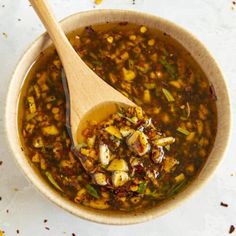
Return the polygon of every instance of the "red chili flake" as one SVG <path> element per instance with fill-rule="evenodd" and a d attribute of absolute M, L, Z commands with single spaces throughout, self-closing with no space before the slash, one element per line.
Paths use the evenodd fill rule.
<path fill-rule="evenodd" d="M 235 230 L 235 229 L 234 225 L 231 225 L 229 230 L 229 234 L 233 233 Z"/>
<path fill-rule="evenodd" d="M 84 28 L 86 29 L 85 30 L 87 34 L 91 35 L 95 33 L 94 28 L 93 30 L 92 26 L 88 26 Z"/>
<path fill-rule="evenodd" d="M 18 234 L 21 232 L 17 229 L 16 232 Z"/>
<path fill-rule="evenodd" d="M 0 161 L 0 167 L 2 165 L 3 161 Z"/>
<path fill-rule="evenodd" d="M 135 171 L 139 174 L 141 174 L 144 170 L 143 166 L 140 164 L 135 166 Z"/>
<path fill-rule="evenodd" d="M 45 227 L 46 230 L 50 230 L 50 228 L 49 227 Z"/>
<path fill-rule="evenodd" d="M 46 219 L 44 219 L 44 223 L 47 223 L 48 220 Z"/>
<path fill-rule="evenodd" d="M 228 204 L 221 202 L 220 205 L 224 207 L 228 207 Z"/>
<path fill-rule="evenodd" d="M 122 22 L 119 22 L 120 27 L 121 26 L 124 26 L 128 24 L 128 22 L 126 21 Z"/>
<path fill-rule="evenodd" d="M 214 87 L 211 83 L 210 85 L 210 88 L 209 89 L 211 97 L 215 102 L 217 99 L 217 98 Z"/>

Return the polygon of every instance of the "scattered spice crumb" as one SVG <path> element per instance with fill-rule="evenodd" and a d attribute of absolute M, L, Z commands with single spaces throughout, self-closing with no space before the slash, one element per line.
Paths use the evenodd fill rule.
<path fill-rule="evenodd" d="M 2 8 L 6 7 L 4 6 L 6 5 L 2 5 Z"/>
<path fill-rule="evenodd" d="M 7 33 L 3 32 L 2 34 L 6 39 L 8 37 Z"/>
<path fill-rule="evenodd" d="M 74 233 L 72 233 L 72 236 L 76 236 L 76 234 Z"/>
<path fill-rule="evenodd" d="M 46 219 L 44 219 L 44 223 L 47 223 L 48 220 Z"/>
<path fill-rule="evenodd" d="M 135 4 L 135 0 L 133 0 L 132 3 L 134 6 Z"/>
<path fill-rule="evenodd" d="M 4 234 L 5 232 L 0 230 L 0 236 L 4 236 Z"/>
<path fill-rule="evenodd" d="M 14 188 L 15 193 L 16 192 L 20 190 L 18 188 Z"/>
<path fill-rule="evenodd" d="M 232 1 L 233 5 L 236 5 L 236 1 Z"/>
<path fill-rule="evenodd" d="M 1 202 L 2 198 L 0 195 L 0 200 Z"/>
<path fill-rule="evenodd" d="M 16 232 L 18 234 L 21 232 L 17 229 Z"/>
<path fill-rule="evenodd" d="M 99 5 L 100 4 L 101 4 L 103 0 L 95 0 L 95 4 Z"/>
<path fill-rule="evenodd" d="M 235 229 L 234 225 L 231 225 L 229 230 L 229 234 L 233 233 L 235 230 Z"/>
<path fill-rule="evenodd" d="M 232 174 L 231 172 L 230 176 L 234 176 L 233 172 Z"/>
<path fill-rule="evenodd" d="M 16 19 L 19 21 L 21 21 L 21 18 Z"/>
<path fill-rule="evenodd" d="M 0 161 L 0 167 L 3 163 L 3 161 Z"/>
<path fill-rule="evenodd" d="M 45 227 L 46 230 L 50 230 L 50 228 L 49 227 Z"/>
<path fill-rule="evenodd" d="M 9 213 L 9 209 L 8 210 L 7 208 L 6 213 Z"/>
<path fill-rule="evenodd" d="M 227 204 L 223 202 L 221 202 L 220 205 L 224 207 L 228 207 L 228 204 Z"/>

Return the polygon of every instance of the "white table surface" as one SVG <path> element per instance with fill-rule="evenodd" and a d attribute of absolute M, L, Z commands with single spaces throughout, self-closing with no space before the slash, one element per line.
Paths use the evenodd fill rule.
<path fill-rule="evenodd" d="M 170 213 L 161 217 L 142 224 L 126 226 L 111 226 L 98 224 L 83 220 L 64 211 L 39 194 L 35 189 L 26 179 L 17 165 L 8 147 L 4 130 L 4 117 L 6 96 L 12 73 L 17 62 L 34 39 L 44 31 L 43 27 L 27 0 L 0 0 L 0 161 L 4 161 L 0 168 L 0 224 L 0 229 L 4 230 L 7 236 L 17 235 L 16 230 L 23 236 L 66 235 L 87 236 L 92 235 L 101 236 L 112 235 L 116 236 L 120 235 L 151 236 L 157 235 L 166 236 L 183 236 L 187 235 L 196 236 L 218 236 L 229 235 L 228 231 L 231 224 L 236 226 L 236 156 L 235 149 L 236 129 L 233 124 L 232 137 L 228 152 L 222 164 L 208 183 L 196 194 L 184 204 Z M 131 0 L 104 0 L 101 5 L 95 6 L 92 0 L 50 0 L 57 18 L 61 19 L 75 12 L 99 8 L 114 8 L 139 10 L 161 16 L 177 23 L 191 32 L 205 44 L 213 55 L 223 70 L 231 95 L 232 109 L 234 122 L 236 113 L 236 6 L 230 0 L 136 0 L 134 6 Z M 228 209 L 219 205 L 221 201 L 229 204 Z M 44 228 L 49 226 L 50 230 Z M 45 218 L 48 222 L 44 223 Z M 236 235 L 235 231 L 232 235 Z"/>

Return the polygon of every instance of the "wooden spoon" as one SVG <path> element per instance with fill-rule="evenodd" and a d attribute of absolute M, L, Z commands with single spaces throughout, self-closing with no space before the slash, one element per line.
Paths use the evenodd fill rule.
<path fill-rule="evenodd" d="M 86 65 L 75 51 L 68 40 L 60 26 L 52 14 L 46 0 L 29 0 L 48 32 L 56 48 L 63 66 L 67 80 L 68 90 L 69 88 L 70 111 L 69 126 L 71 130 L 71 135 L 75 147 L 78 143 L 78 142 L 83 140 L 81 132 L 88 123 L 89 120 L 94 120 L 101 121 L 117 110 L 117 104 L 121 104 L 125 106 L 132 106 L 136 105 L 105 82 L 99 77 Z"/>

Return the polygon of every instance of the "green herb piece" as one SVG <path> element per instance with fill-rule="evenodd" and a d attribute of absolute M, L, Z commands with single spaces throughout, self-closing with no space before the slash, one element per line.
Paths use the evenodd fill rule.
<path fill-rule="evenodd" d="M 41 152 L 45 154 L 46 152 L 47 154 L 47 151 L 44 145 L 43 145 L 41 149 Z"/>
<path fill-rule="evenodd" d="M 134 61 L 130 59 L 128 61 L 128 65 L 129 69 L 133 69 L 134 65 Z"/>
<path fill-rule="evenodd" d="M 144 83 L 144 87 L 147 89 L 151 90 L 156 88 L 156 84 L 154 83 Z"/>
<path fill-rule="evenodd" d="M 141 194 L 145 193 L 145 191 L 147 186 L 147 182 L 141 182 L 138 187 L 138 188 L 137 192 Z"/>
<path fill-rule="evenodd" d="M 176 79 L 176 70 L 174 66 L 169 63 L 168 63 L 166 59 L 163 58 L 158 61 L 163 65 L 166 70 L 170 75 L 172 78 L 172 79 Z"/>
<path fill-rule="evenodd" d="M 181 181 L 183 182 L 180 182 L 176 184 L 175 184 L 168 190 L 167 195 L 167 196 L 171 196 L 175 194 L 180 191 L 181 188 L 185 185 L 186 181 Z"/>
<path fill-rule="evenodd" d="M 48 145 L 47 146 L 46 144 L 45 149 L 49 149 L 50 150 L 54 148 L 54 146 L 50 144 Z"/>
<path fill-rule="evenodd" d="M 62 192 L 64 192 L 54 179 L 50 172 L 45 172 L 45 174 L 52 185 L 56 188 Z"/>
<path fill-rule="evenodd" d="M 93 65 L 102 66 L 102 62 L 97 60 L 98 61 L 92 61 L 92 63 Z"/>
<path fill-rule="evenodd" d="M 169 144 L 165 146 L 166 150 L 169 151 L 170 149 L 170 144 Z"/>
<path fill-rule="evenodd" d="M 187 136 L 191 133 L 190 132 L 184 128 L 179 127 L 178 126 L 177 131 Z"/>
<path fill-rule="evenodd" d="M 26 120 L 29 121 L 34 118 L 37 114 L 37 112 L 33 113 L 28 113 L 26 116 Z"/>
<path fill-rule="evenodd" d="M 166 196 L 162 193 L 158 193 L 155 189 L 154 191 L 149 193 L 148 196 L 155 199 L 164 199 L 165 197 Z"/>
<path fill-rule="evenodd" d="M 186 103 L 187 111 L 187 118 L 189 118 L 190 114 L 191 110 L 190 112 L 190 106 L 188 102 Z"/>
<path fill-rule="evenodd" d="M 123 115 L 125 114 L 119 113 L 121 112 L 116 113 L 121 117 L 124 118 L 130 122 L 134 124 L 135 124 L 137 123 L 130 118 Z"/>
<path fill-rule="evenodd" d="M 98 58 L 93 52 L 89 52 L 89 56 L 96 60 L 98 60 Z"/>
<path fill-rule="evenodd" d="M 88 184 L 87 183 L 86 188 L 89 194 L 95 198 L 99 199 L 99 197 L 98 193 L 94 187 L 92 185 Z"/>
<path fill-rule="evenodd" d="M 180 119 L 184 121 L 188 120 L 187 119 L 186 117 L 181 116 Z"/>
<path fill-rule="evenodd" d="M 144 73 L 147 73 L 148 72 L 150 68 L 148 64 L 145 64 L 141 66 L 137 65 L 135 67 L 140 71 Z"/>
<path fill-rule="evenodd" d="M 135 97 L 133 97 L 134 102 L 138 105 L 141 106 L 143 102 L 139 99 Z"/>
<path fill-rule="evenodd" d="M 79 150 L 83 147 L 84 147 L 88 146 L 84 143 L 80 143 L 76 145 L 76 149 Z"/>
<path fill-rule="evenodd" d="M 167 89 L 163 88 L 162 87 L 162 91 L 166 98 L 168 102 L 172 102 L 175 101 L 174 97 L 172 95 Z"/>
<path fill-rule="evenodd" d="M 67 136 L 66 137 L 66 133 L 67 132 L 63 131 L 62 136 L 62 140 L 66 140 Z"/>
<path fill-rule="evenodd" d="M 56 97 L 54 96 L 50 96 L 46 98 L 45 101 L 46 102 L 52 102 L 56 100 Z"/>

